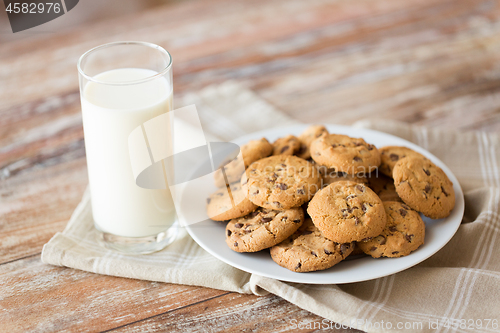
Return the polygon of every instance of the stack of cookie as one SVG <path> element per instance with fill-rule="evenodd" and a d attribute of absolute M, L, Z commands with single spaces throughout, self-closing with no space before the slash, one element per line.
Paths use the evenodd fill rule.
<path fill-rule="evenodd" d="M 265 139 L 251 141 L 242 147 L 244 166 L 230 166 L 234 161 L 225 166 L 225 176 L 232 184 L 226 187 L 221 175 L 216 175 L 216 185 L 223 188 L 207 198 L 207 211 L 212 220 L 226 221 L 226 242 L 231 249 L 238 252 L 253 252 L 269 249 L 272 258 L 277 264 L 296 272 L 306 272 L 327 269 L 354 253 L 364 253 L 374 257 L 398 257 L 407 255 L 423 244 L 425 235 L 425 226 L 418 212 L 431 218 L 443 218 L 449 215 L 455 204 L 455 198 L 452 184 L 444 172 L 425 157 L 406 147 L 386 147 L 379 149 L 361 139 L 337 134 L 330 134 L 324 126 L 316 125 L 309 127 L 298 137 L 291 135 L 281 138 L 271 144 Z"/>

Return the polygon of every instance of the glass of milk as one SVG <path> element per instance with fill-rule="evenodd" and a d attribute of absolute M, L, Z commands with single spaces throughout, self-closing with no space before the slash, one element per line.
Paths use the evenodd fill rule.
<path fill-rule="evenodd" d="M 116 42 L 96 47 L 83 54 L 78 63 L 84 134 L 92 209 L 94 224 L 101 242 L 107 247 L 131 254 L 149 253 L 162 249 L 175 239 L 177 228 L 175 209 L 168 186 L 165 190 L 145 189 L 137 186 L 132 171 L 128 147 L 128 138 L 132 130 L 155 117 L 172 110 L 173 99 L 172 68 L 172 59 L 169 53 L 160 46 L 143 42 Z"/>

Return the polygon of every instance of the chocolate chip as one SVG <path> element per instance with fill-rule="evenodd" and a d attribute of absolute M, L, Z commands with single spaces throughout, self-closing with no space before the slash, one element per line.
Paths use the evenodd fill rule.
<path fill-rule="evenodd" d="M 250 217 L 254 217 L 258 215 L 260 212 L 259 211 L 255 211 L 251 213 L 250 212 Z"/>
<path fill-rule="evenodd" d="M 277 186 L 275 187 L 279 188 L 284 191 L 285 190 L 288 188 L 286 184 L 282 183 L 279 183 L 275 185 Z"/>
<path fill-rule="evenodd" d="M 430 171 L 423 168 L 423 170 L 427 176 L 430 176 Z"/>
<path fill-rule="evenodd" d="M 362 207 L 362 211 L 366 213 L 367 209 L 368 209 L 366 203 L 363 203 Z"/>
<path fill-rule="evenodd" d="M 391 160 L 392 161 L 398 161 L 399 159 L 399 155 L 392 153 L 389 155 L 389 157 Z"/>
<path fill-rule="evenodd" d="M 349 246 L 345 244 L 341 244 L 340 248 L 340 252 L 342 256 L 347 250 L 348 250 Z"/>
<path fill-rule="evenodd" d="M 296 270 L 300 268 L 302 266 L 300 262 L 299 262 L 295 268 Z"/>
<path fill-rule="evenodd" d="M 394 255 L 400 253 L 398 252 L 400 251 L 395 251 L 391 253 Z"/>
<path fill-rule="evenodd" d="M 357 162 L 361 162 L 362 160 L 360 157 L 356 156 L 352 159 Z"/>
<path fill-rule="evenodd" d="M 324 249 L 325 254 L 329 255 L 333 253 L 329 251 L 330 250 Z"/>
<path fill-rule="evenodd" d="M 365 189 L 363 185 L 356 185 L 356 189 L 362 193 L 366 190 Z"/>
<path fill-rule="evenodd" d="M 377 249 L 374 245 L 370 250 L 371 251 L 375 251 Z"/>
<path fill-rule="evenodd" d="M 357 225 L 361 222 L 360 221 L 358 217 L 354 217 L 355 221 L 355 225 Z"/>
<path fill-rule="evenodd" d="M 368 150 L 370 150 L 370 151 L 374 149 L 374 145 L 370 144 L 368 146 Z"/>
<path fill-rule="evenodd" d="M 403 209 L 400 209 L 399 211 L 401 215 L 401 216 L 405 217 L 407 215 L 407 211 Z"/>
<path fill-rule="evenodd" d="M 299 219 L 297 219 L 292 221 L 295 223 L 299 223 L 302 221 Z"/>
<path fill-rule="evenodd" d="M 342 214 L 343 212 L 343 217 L 347 217 L 349 213 L 353 212 L 351 211 L 353 210 L 349 207 L 345 209 L 341 209 Z"/>
<path fill-rule="evenodd" d="M 317 254 L 313 251 L 311 251 L 311 254 L 315 256 L 316 258 L 317 256 Z"/>
<path fill-rule="evenodd" d="M 356 195 L 354 194 L 350 194 L 352 195 L 348 195 L 346 198 L 346 200 L 348 200 L 356 197 Z"/>
<path fill-rule="evenodd" d="M 288 165 L 284 164 L 281 164 L 282 167 L 286 167 Z"/>
<path fill-rule="evenodd" d="M 235 247 L 238 247 L 238 243 L 236 241 L 234 244 Z"/>
<path fill-rule="evenodd" d="M 266 223 L 272 221 L 272 218 L 270 217 L 263 217 L 262 219 L 261 217 L 261 222 Z"/>
<path fill-rule="evenodd" d="M 398 229 L 394 226 L 390 226 L 389 229 L 390 232 L 394 232 Z"/>
<path fill-rule="evenodd" d="M 405 237 L 408 242 L 411 242 L 413 237 L 414 237 L 413 233 L 412 235 L 406 235 Z"/>
<path fill-rule="evenodd" d="M 206 202 L 208 203 L 206 204 L 210 204 L 211 200 L 211 198 L 207 198 Z"/>
<path fill-rule="evenodd" d="M 243 223 L 237 223 L 233 226 L 236 228 L 240 228 L 243 227 Z"/>
<path fill-rule="evenodd" d="M 281 203 L 280 203 L 276 201 L 272 203 L 278 208 L 281 208 Z"/>
<path fill-rule="evenodd" d="M 284 153 L 288 148 L 289 150 L 289 146 L 287 145 L 285 146 L 281 149 L 281 153 Z"/>
<path fill-rule="evenodd" d="M 287 218 L 289 217 L 286 216 L 282 217 L 281 221 L 283 221 L 283 222 L 287 220 Z"/>
<path fill-rule="evenodd" d="M 402 207 L 408 210 L 410 210 L 410 206 L 409 208 L 406 204 L 401 204 Z"/>
<path fill-rule="evenodd" d="M 431 185 L 430 184 L 426 184 L 425 188 L 424 189 L 425 192 L 428 193 L 431 191 Z"/>
<path fill-rule="evenodd" d="M 333 148 L 335 148 L 339 145 L 335 144 L 332 144 L 331 147 Z"/>
<path fill-rule="evenodd" d="M 299 194 L 304 195 L 305 193 L 306 192 L 302 189 L 298 189 L 297 192 Z"/>
<path fill-rule="evenodd" d="M 301 234 L 304 235 L 308 235 L 313 233 L 313 231 L 307 230 L 303 230 Z"/>
<path fill-rule="evenodd" d="M 447 198 L 449 195 L 444 189 L 442 185 L 441 188 L 441 189 L 443 193 Z"/>
<path fill-rule="evenodd" d="M 227 235 L 228 237 L 231 236 L 232 233 L 231 230 L 227 230 Z"/>
<path fill-rule="evenodd" d="M 386 238 L 382 236 L 379 236 L 379 239 L 381 239 L 379 242 L 380 245 L 382 245 L 386 244 Z"/>
<path fill-rule="evenodd" d="M 338 177 L 346 177 L 347 175 L 347 173 L 345 172 L 340 171 L 337 173 Z"/>
<path fill-rule="evenodd" d="M 259 194 L 259 190 L 256 190 L 256 191 L 252 193 L 252 195 L 256 195 Z"/>

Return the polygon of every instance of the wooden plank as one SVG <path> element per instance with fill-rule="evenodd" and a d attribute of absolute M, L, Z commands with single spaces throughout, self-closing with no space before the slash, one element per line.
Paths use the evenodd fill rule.
<path fill-rule="evenodd" d="M 2 233 L 0 240 L 0 263 L 20 258 L 36 253 L 40 253 L 43 245 L 58 231 L 62 231 L 79 201 L 87 185 L 87 179 L 85 159 L 81 158 L 71 161 L 63 161 L 78 152 L 71 152 L 51 160 L 45 160 L 38 170 L 36 162 L 28 169 L 14 177 L 4 180 L 0 190 L 0 195 L 2 202 L 0 206 L 0 226 Z"/>
<path fill-rule="evenodd" d="M 84 332 L 105 330 L 135 322 L 192 304 L 229 293 L 222 291 L 199 287 L 160 283 L 98 275 L 77 270 L 52 266 L 41 263 L 37 256 L 20 260 L 0 266 L 0 320 L 3 332 Z"/>
<path fill-rule="evenodd" d="M 471 103 L 484 114 L 475 126 L 491 128 L 491 121 L 496 119 L 498 86 L 491 73 L 495 67 L 498 42 L 490 39 L 497 35 L 498 6 L 492 6 L 490 1 L 442 1 L 426 1 L 407 2 L 379 1 L 374 5 L 367 1 L 345 2 L 284 2 L 260 3 L 249 9 L 240 2 L 209 1 L 202 4 L 189 3 L 157 10 L 141 15 L 130 21 L 127 27 L 130 35 L 139 34 L 167 46 L 175 56 L 176 93 L 192 91 L 210 83 L 233 79 L 245 81 L 273 103 L 300 119 L 312 119 L 349 123 L 368 116 L 384 116 L 407 120 L 423 119 L 422 124 L 432 124 L 436 119 L 440 125 L 459 120 L 459 127 L 470 128 L 469 118 L 453 116 L 457 108 L 466 115 Z M 14 59 L 15 51 L 24 51 L 25 43 L 14 43 L 12 48 L 5 49 L 6 60 L 28 63 L 46 53 L 50 66 L 57 66 L 60 76 L 51 80 L 50 89 L 57 89 L 51 95 L 63 95 L 77 89 L 74 66 L 80 48 L 91 41 L 98 42 L 95 36 L 106 30 L 107 38 L 116 38 L 122 32 L 115 27 L 123 25 L 123 21 L 113 20 L 90 28 L 84 32 L 71 31 L 75 38 L 69 41 L 67 34 L 54 36 L 50 41 L 68 48 L 64 59 L 54 58 L 44 40 L 38 41 L 40 48 L 19 60 Z M 12 71 L 17 70 L 19 75 L 31 74 L 38 68 L 20 68 L 15 63 Z M 486 91 L 477 92 L 478 79 L 491 83 Z M 217 13 L 217 22 L 205 15 L 201 15 L 205 10 Z M 441 96 L 460 84 L 464 87 L 461 91 Z M 447 65 L 453 57 L 462 59 L 451 68 Z M 475 75 L 463 78 L 456 77 L 465 70 Z M 16 98 L 0 99 L 1 103 L 13 103 Z M 443 108 L 443 112 L 436 112 L 435 108 Z M 162 36 L 161 31 L 171 32 Z"/>
<path fill-rule="evenodd" d="M 289 331 L 300 324 L 307 328 L 303 332 L 311 332 L 334 324 L 296 306 L 274 295 L 260 296 L 231 293 L 207 288 L 151 282 L 99 275 L 71 269 L 52 266 L 41 263 L 38 255 L 6 264 L 0 265 L 0 319 L 3 331 L 12 332 L 47 331 L 52 332 L 73 332 L 110 330 L 138 332 L 164 330 L 171 332 L 189 332 L 230 330 L 235 331 Z M 354 330 L 335 330 L 331 332 L 358 332 Z"/>
<path fill-rule="evenodd" d="M 286 332 L 290 331 L 311 332 L 327 331 L 332 332 L 361 332 L 353 329 L 335 328 L 334 323 L 300 308 L 274 295 L 260 297 L 231 293 L 196 304 L 166 312 L 157 316 L 134 323 L 115 328 L 112 332 L 153 332 L 157 331 L 178 332 L 218 332 L 222 331 L 229 332 Z"/>

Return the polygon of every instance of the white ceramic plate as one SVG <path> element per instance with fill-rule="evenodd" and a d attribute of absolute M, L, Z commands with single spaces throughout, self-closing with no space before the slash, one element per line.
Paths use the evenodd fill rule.
<path fill-rule="evenodd" d="M 396 273 L 411 267 L 430 257 L 438 251 L 453 237 L 461 222 L 464 211 L 464 202 L 463 193 L 456 178 L 444 163 L 428 152 L 415 144 L 391 135 L 372 130 L 333 125 L 327 126 L 330 133 L 346 134 L 352 137 L 361 137 L 366 141 L 379 147 L 390 145 L 406 146 L 426 156 L 443 170 L 453 183 L 456 196 L 456 204 L 450 216 L 444 219 L 434 220 L 423 217 L 426 227 L 425 244 L 408 256 L 397 258 L 383 258 L 375 259 L 368 256 L 350 260 L 343 261 L 329 269 L 322 271 L 303 273 L 292 272 L 276 264 L 271 258 L 268 249 L 255 253 L 238 253 L 231 250 L 225 243 L 225 223 L 208 220 L 187 226 L 187 230 L 193 239 L 205 250 L 226 263 L 244 271 L 267 277 L 290 282 L 314 284 L 337 284 L 357 282 L 383 277 Z M 276 128 L 253 133 L 233 141 L 241 146 L 250 140 L 265 137 L 271 142 L 280 137 L 290 134 L 298 135 L 309 125 L 300 125 L 284 128 Z M 216 190 L 214 184 L 207 184 L 206 188 L 207 192 L 205 197 Z"/>

